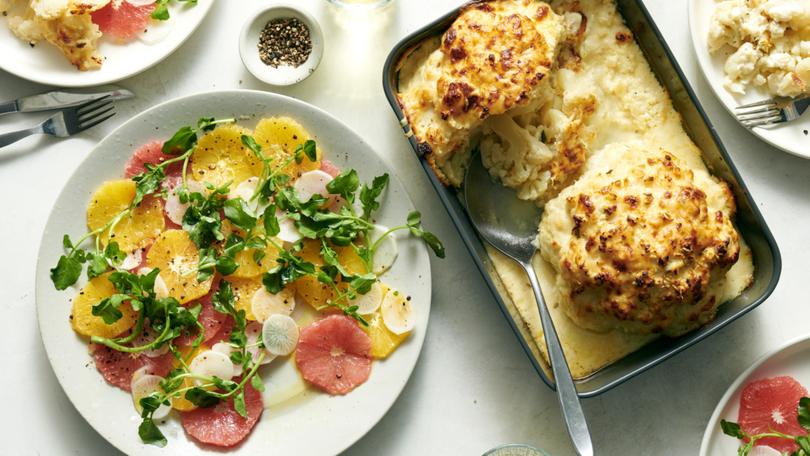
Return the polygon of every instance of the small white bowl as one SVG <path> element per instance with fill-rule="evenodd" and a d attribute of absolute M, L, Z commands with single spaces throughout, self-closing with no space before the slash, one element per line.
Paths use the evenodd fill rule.
<path fill-rule="evenodd" d="M 284 86 L 297 83 L 305 79 L 314 72 L 321 60 L 324 46 L 322 31 L 317 21 L 308 13 L 288 4 L 276 4 L 257 10 L 248 20 L 242 28 L 239 41 L 239 49 L 242 62 L 251 74 L 266 83 L 278 86 Z M 297 67 L 283 65 L 275 68 L 262 62 L 259 53 L 258 45 L 261 32 L 269 21 L 279 18 L 288 18 L 290 17 L 297 18 L 307 26 L 310 32 L 312 44 L 312 50 L 307 60 L 301 65 Z"/>

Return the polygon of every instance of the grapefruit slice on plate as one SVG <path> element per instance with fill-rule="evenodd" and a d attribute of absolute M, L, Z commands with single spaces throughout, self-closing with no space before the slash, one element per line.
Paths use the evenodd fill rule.
<path fill-rule="evenodd" d="M 224 402 L 220 402 L 212 407 L 198 408 L 191 411 L 182 413 L 182 425 L 189 436 L 202 443 L 223 447 L 230 447 L 238 444 L 251 432 L 263 411 L 263 405 L 261 393 L 254 389 L 248 381 L 245 387 L 245 400 L 247 419 L 240 416 L 234 407 L 232 398 Z"/>
<path fill-rule="evenodd" d="M 331 315 L 304 328 L 301 332 L 296 352 L 296 363 L 305 380 L 332 395 L 348 393 L 368 379 L 371 371 L 371 339 L 352 318 L 344 315 Z"/>
<path fill-rule="evenodd" d="M 135 6 L 126 1 L 122 1 L 116 8 L 115 2 L 110 2 L 104 7 L 91 13 L 93 22 L 97 25 L 103 34 L 111 37 L 120 42 L 127 42 L 132 40 L 139 36 L 147 27 L 150 21 L 151 15 L 155 8 L 155 4 L 149 4 L 141 6 Z"/>
<path fill-rule="evenodd" d="M 807 390 L 791 376 L 780 376 L 760 380 L 749 383 L 743 390 L 741 395 L 738 421 L 743 430 L 750 435 L 768 432 L 773 430 L 791 435 L 803 435 L 807 433 L 798 423 L 798 409 L 799 400 L 808 394 Z M 798 444 L 786 439 L 768 437 L 757 441 L 755 445 L 764 445 L 769 446 L 781 452 L 790 453 L 798 449 Z"/>

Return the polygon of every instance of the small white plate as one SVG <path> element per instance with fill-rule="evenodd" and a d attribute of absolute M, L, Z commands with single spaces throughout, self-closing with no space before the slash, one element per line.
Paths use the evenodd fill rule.
<path fill-rule="evenodd" d="M 126 454 L 165 456 L 172 455 L 222 454 L 223 450 L 197 445 L 187 437 L 177 418 L 171 418 L 161 427 L 170 442 L 166 448 L 144 445 L 137 435 L 138 417 L 129 394 L 107 384 L 94 366 L 85 341 L 72 332 L 69 320 L 71 300 L 86 281 L 84 277 L 75 286 L 63 291 L 55 291 L 48 272 L 62 253 L 62 234 L 76 236 L 86 231 L 85 210 L 94 190 L 105 180 L 120 178 L 127 160 L 135 148 L 151 140 L 169 138 L 180 126 L 193 124 L 203 115 L 221 118 L 247 116 L 240 124 L 252 128 L 261 116 L 288 115 L 300 122 L 317 142 L 327 158 L 341 168 L 354 168 L 364 183 L 387 171 L 391 177 L 380 209 L 374 216 L 380 223 L 390 226 L 401 225 L 414 207 L 393 169 L 378 156 L 370 146 L 342 122 L 316 107 L 288 97 L 259 91 L 233 90 L 203 93 L 172 100 L 152 108 L 127 121 L 98 144 L 69 179 L 57 200 L 47 222 L 40 247 L 36 275 L 36 305 L 40 331 L 49 360 L 59 382 L 78 411 L 98 433 Z M 241 454 L 337 454 L 358 440 L 378 422 L 392 405 L 404 387 L 416 363 L 426 334 L 431 302 L 431 274 L 427 248 L 420 240 L 403 235 L 398 237 L 399 255 L 393 266 L 383 277 L 383 281 L 410 296 L 416 318 L 415 331 L 387 360 L 373 362 L 371 375 L 367 382 L 345 396 L 332 396 L 304 386 L 296 369 L 288 359 L 275 360 L 262 376 L 271 395 L 265 402 L 265 410 L 252 434 L 239 446 L 229 452 Z"/>
<path fill-rule="evenodd" d="M 277 86 L 284 86 L 297 83 L 305 79 L 314 72 L 321 60 L 324 47 L 322 31 L 316 19 L 306 12 L 292 5 L 284 4 L 275 4 L 269 7 L 264 7 L 253 13 L 242 28 L 239 41 L 239 52 L 243 63 L 250 73 L 265 83 Z M 279 18 L 296 18 L 305 24 L 311 33 L 312 49 L 308 58 L 304 63 L 297 67 L 286 65 L 275 67 L 266 64 L 260 59 L 258 45 L 261 32 L 269 21 Z"/>
<path fill-rule="evenodd" d="M 709 85 L 731 115 L 734 116 L 734 108 L 740 105 L 770 98 L 769 94 L 751 86 L 744 96 L 735 95 L 726 90 L 723 84 L 724 77 L 723 66 L 727 56 L 720 52 L 710 54 L 708 50 L 708 34 L 715 5 L 715 0 L 688 0 L 688 15 L 692 41 L 699 65 Z M 766 128 L 758 127 L 751 129 L 752 133 L 764 141 L 791 154 L 804 158 L 810 158 L 810 112 L 806 112 L 800 119 Z"/>
<path fill-rule="evenodd" d="M 788 375 L 793 377 L 800 383 L 806 387 L 810 387 L 810 335 L 806 335 L 788 342 L 762 357 L 740 375 L 731 385 L 719 402 L 712 415 L 705 431 L 700 450 L 700 456 L 731 455 L 736 454 L 739 444 L 737 439 L 727 436 L 720 429 L 720 419 L 736 422 L 738 418 L 740 395 L 744 387 L 750 382 L 765 378 Z"/>
<path fill-rule="evenodd" d="M 185 3 L 172 2 L 170 9 L 171 20 L 166 24 L 157 23 L 154 33 L 167 34 L 154 42 L 146 35 L 124 44 L 118 44 L 102 36 L 99 46 L 99 52 L 105 59 L 99 70 L 81 71 L 75 68 L 56 47 L 46 42 L 42 42 L 33 47 L 13 35 L 4 18 L 0 18 L 0 47 L 2 54 L 0 61 L 0 68 L 19 77 L 42 84 L 63 87 L 86 87 L 107 84 L 133 76 L 161 62 L 187 40 L 209 12 L 214 0 L 198 0 L 196 5 L 188 7 Z M 158 27 L 168 27 L 164 30 L 158 31 Z"/>

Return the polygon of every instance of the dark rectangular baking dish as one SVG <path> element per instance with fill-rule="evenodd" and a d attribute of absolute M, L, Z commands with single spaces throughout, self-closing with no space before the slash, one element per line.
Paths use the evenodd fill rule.
<path fill-rule="evenodd" d="M 755 269 L 753 284 L 741 295 L 721 306 L 715 320 L 698 330 L 677 338 L 659 338 L 635 352 L 577 382 L 579 397 L 593 397 L 608 390 L 699 342 L 754 308 L 766 299 L 776 287 L 781 271 L 780 253 L 773 237 L 724 147 L 658 29 L 640 0 L 618 0 L 617 5 L 626 23 L 633 33 L 658 80 L 668 90 L 676 109 L 682 116 L 686 131 L 702 151 L 704 160 L 712 173 L 728 182 L 734 193 L 738 204 L 737 227 L 752 250 Z M 499 280 L 481 240 L 470 223 L 458 191 L 442 185 L 425 158 L 421 154 L 397 99 L 398 65 L 402 58 L 419 43 L 426 39 L 443 33 L 459 14 L 460 8 L 448 13 L 403 39 L 393 49 L 386 60 L 383 71 L 383 85 L 385 93 L 412 147 L 482 274 L 493 295 L 539 375 L 549 387 L 554 388 L 553 379 L 510 299 L 499 292 Z"/>

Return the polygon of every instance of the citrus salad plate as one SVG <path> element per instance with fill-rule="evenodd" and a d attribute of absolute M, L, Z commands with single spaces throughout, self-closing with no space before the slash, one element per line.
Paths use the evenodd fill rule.
<path fill-rule="evenodd" d="M 429 251 L 443 258 L 443 244 L 426 229 L 401 184 L 369 146 L 343 124 L 321 110 L 291 98 L 255 91 L 223 91 L 194 95 L 160 104 L 128 121 L 97 145 L 69 180 L 53 207 L 43 236 L 37 270 L 37 311 L 42 338 L 56 377 L 79 412 L 105 438 L 125 453 L 161 454 L 270 451 L 281 454 L 338 453 L 365 434 L 385 414 L 403 388 L 417 360 L 427 328 L 431 293 Z"/>

